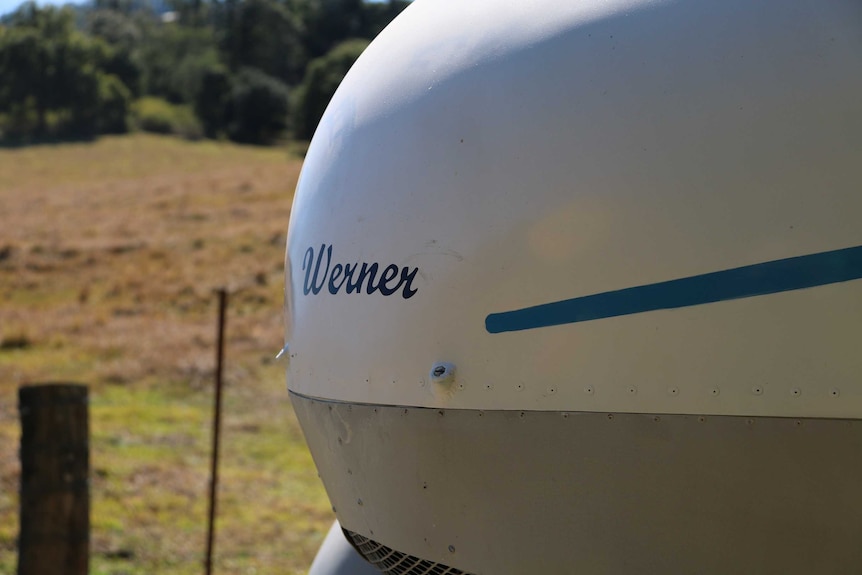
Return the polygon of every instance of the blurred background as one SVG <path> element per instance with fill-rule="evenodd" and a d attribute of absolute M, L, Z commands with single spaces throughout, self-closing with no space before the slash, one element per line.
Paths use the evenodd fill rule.
<path fill-rule="evenodd" d="M 0 18 L 0 136 L 5 143 L 23 144 L 60 138 L 83 138 L 138 130 L 179 135 L 191 139 L 208 138 L 263 145 L 272 144 L 286 137 L 308 140 L 339 81 L 371 39 L 407 5 L 406 1 L 370 2 L 355 0 L 99 0 L 94 4 L 75 4 L 59 7 L 28 2 L 14 9 L 9 4 L 0 4 L 7 13 Z"/>
<path fill-rule="evenodd" d="M 228 286 L 225 381 L 215 573 L 305 573 L 334 517 L 287 399 L 283 366 L 273 359 L 282 345 L 283 256 L 292 196 L 308 140 L 341 78 L 368 43 L 408 3 L 347 0 L 104 1 L 62 6 L 2 1 L 0 15 L 0 573 L 15 573 L 18 529 L 19 443 L 18 386 L 61 380 L 90 386 L 91 466 L 91 574 L 201 573 L 205 546 L 216 328 L 216 287 Z"/>

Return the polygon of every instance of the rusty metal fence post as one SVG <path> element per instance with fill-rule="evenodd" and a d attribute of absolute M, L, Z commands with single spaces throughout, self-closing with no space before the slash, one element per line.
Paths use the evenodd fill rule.
<path fill-rule="evenodd" d="M 90 520 L 88 389 L 83 385 L 58 383 L 20 387 L 19 392 L 19 409 L 22 433 L 20 449 L 21 471 L 19 551 L 17 575 L 86 575 L 89 568 L 89 542 Z"/>

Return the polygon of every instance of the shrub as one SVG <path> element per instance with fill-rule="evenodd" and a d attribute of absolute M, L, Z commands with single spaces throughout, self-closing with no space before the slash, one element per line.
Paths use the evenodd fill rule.
<path fill-rule="evenodd" d="M 169 134 L 173 132 L 176 112 L 175 111 L 176 107 L 163 99 L 151 97 L 146 97 L 138 100 L 133 107 L 136 126 L 142 130 L 156 133 Z"/>
<path fill-rule="evenodd" d="M 196 139 L 202 137 L 203 131 L 190 106 L 172 104 L 163 99 L 151 97 L 145 97 L 134 103 L 133 108 L 134 121 L 137 128 L 144 131 L 165 134 L 172 134 L 182 136 L 191 139 Z"/>

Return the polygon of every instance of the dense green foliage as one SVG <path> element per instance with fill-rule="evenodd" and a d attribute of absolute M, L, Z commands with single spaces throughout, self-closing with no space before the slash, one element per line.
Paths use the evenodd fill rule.
<path fill-rule="evenodd" d="M 135 102 L 132 108 L 133 122 L 134 126 L 142 130 L 155 133 L 179 135 L 191 139 L 197 139 L 204 135 L 203 129 L 200 122 L 195 116 L 191 107 L 187 105 L 173 104 L 161 98 L 146 96 Z"/>
<path fill-rule="evenodd" d="M 52 126 L 57 132 L 88 136 L 105 129 L 109 131 L 122 131 L 126 128 L 124 118 L 117 118 L 118 110 L 123 114 L 129 103 L 130 92 L 118 77 L 111 73 L 110 65 L 116 56 L 110 46 L 98 38 L 84 34 L 75 29 L 72 12 L 53 9 L 41 10 L 29 3 L 13 15 L 8 26 L 0 27 L 0 111 L 5 117 L 4 131 L 9 137 L 44 136 Z"/>
<path fill-rule="evenodd" d="M 361 0 L 170 0 L 171 11 L 153 9 L 153 3 L 138 0 L 96 0 L 95 5 L 71 8 L 38 7 L 30 1 L 0 22 L 0 136 L 3 140 L 24 142 L 59 137 L 87 137 L 103 133 L 119 133 L 132 128 L 195 137 L 226 138 L 245 143 L 270 144 L 293 132 L 296 137 L 309 139 L 338 83 L 371 39 L 408 4 L 405 0 L 372 3 Z"/>
<path fill-rule="evenodd" d="M 271 143 L 286 129 L 288 106 L 288 90 L 284 84 L 254 68 L 245 68 L 237 75 L 227 107 L 227 119 L 228 133 L 232 140 L 245 143 Z"/>
<path fill-rule="evenodd" d="M 344 76 L 368 44 L 368 40 L 358 39 L 353 39 L 338 45 L 325 55 L 315 59 L 309 64 L 303 81 L 297 90 L 296 99 L 296 136 L 305 139 L 310 139 L 325 110 L 327 105 Z"/>

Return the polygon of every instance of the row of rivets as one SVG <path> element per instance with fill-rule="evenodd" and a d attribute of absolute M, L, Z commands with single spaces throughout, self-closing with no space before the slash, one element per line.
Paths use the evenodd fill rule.
<path fill-rule="evenodd" d="M 441 362 L 433 365 L 429 373 L 431 380 L 438 384 L 451 383 L 455 377 L 455 367 L 452 363 Z M 756 396 L 763 395 L 765 391 L 764 387 L 760 385 L 756 385 L 751 388 L 751 393 Z M 667 387 L 667 394 L 671 396 L 676 396 L 680 394 L 680 389 L 675 386 Z M 794 387 L 790 389 L 790 395 L 794 397 L 802 397 L 802 389 L 798 387 Z M 638 387 L 633 385 L 626 388 L 628 395 L 637 395 L 638 391 Z M 595 394 L 595 389 L 593 385 L 588 385 L 583 388 L 584 393 L 591 395 Z M 721 391 L 719 387 L 712 387 L 709 391 L 710 395 L 715 397 L 720 395 Z M 830 397 L 836 398 L 840 396 L 840 390 L 837 388 L 832 388 L 829 392 Z M 552 386 L 546 389 L 548 395 L 556 394 L 557 388 Z M 494 388 L 493 384 L 488 383 L 484 385 L 486 391 L 492 391 Z M 517 392 L 524 390 L 524 385 L 520 383 L 516 387 Z M 459 383 L 458 387 L 462 390 L 465 388 L 464 383 Z"/>
<path fill-rule="evenodd" d="M 751 394 L 757 396 L 765 394 L 765 387 L 758 385 L 751 387 Z M 672 396 L 680 395 L 681 389 L 676 386 L 671 386 L 666 389 L 667 395 Z M 801 387 L 794 387 L 789 390 L 789 394 L 794 397 L 801 397 L 803 394 Z M 589 385 L 583 387 L 583 392 L 587 395 L 593 395 L 597 392 L 595 386 Z M 640 389 L 636 386 L 627 386 L 626 391 L 627 395 L 638 395 Z M 722 393 L 720 387 L 713 387 L 708 390 L 709 395 L 716 397 Z M 831 397 L 836 398 L 840 396 L 840 390 L 837 388 L 831 388 L 827 394 Z M 547 395 L 554 395 L 557 391 L 557 387 L 552 386 L 545 389 Z M 494 384 L 486 384 L 483 388 L 487 391 L 494 391 Z M 515 387 L 517 391 L 522 391 L 524 388 L 523 384 L 519 384 Z M 463 390 L 465 386 L 461 384 L 459 388 Z"/>

